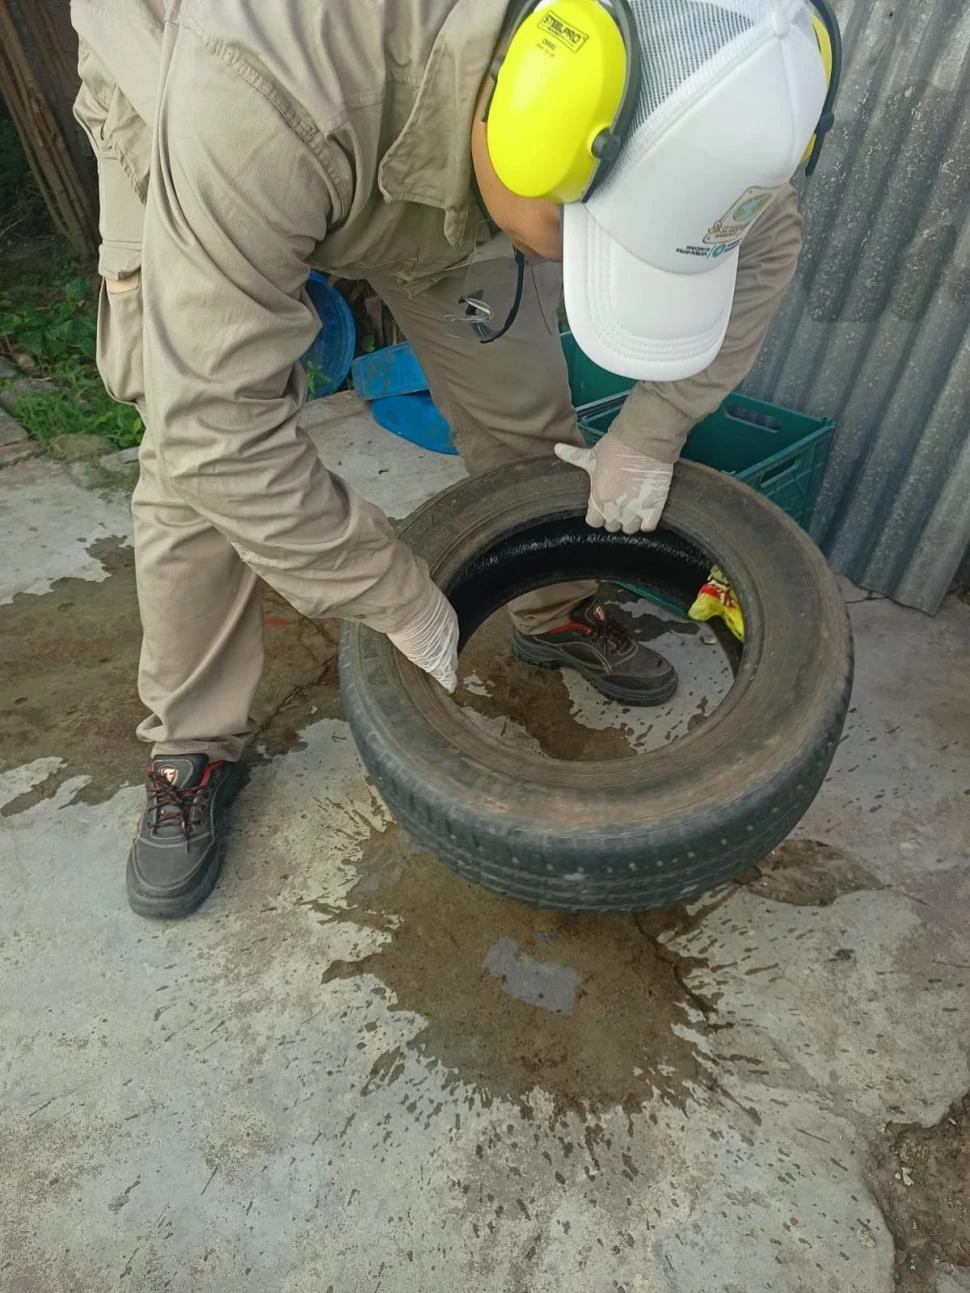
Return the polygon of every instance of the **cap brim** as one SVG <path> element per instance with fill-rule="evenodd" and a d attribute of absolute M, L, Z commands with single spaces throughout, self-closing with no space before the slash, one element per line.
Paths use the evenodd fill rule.
<path fill-rule="evenodd" d="M 587 205 L 576 203 L 564 207 L 564 295 L 568 323 L 578 345 L 593 361 L 610 372 L 638 380 L 672 381 L 692 376 L 704 370 L 720 352 L 732 310 L 738 263 L 738 248 L 726 253 L 704 272 L 680 274 L 664 270 L 636 258 L 598 224 Z"/>

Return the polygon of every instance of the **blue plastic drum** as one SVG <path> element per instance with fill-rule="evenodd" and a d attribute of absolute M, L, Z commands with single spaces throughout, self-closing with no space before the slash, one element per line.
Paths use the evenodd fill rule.
<path fill-rule="evenodd" d="M 326 277 L 312 270 L 306 285 L 307 292 L 321 322 L 321 326 L 316 338 L 301 360 L 307 373 L 308 398 L 317 398 L 332 394 L 344 384 L 350 371 L 356 345 L 356 326 L 350 308 L 342 294 L 329 284 Z"/>
<path fill-rule="evenodd" d="M 369 401 L 428 390 L 428 383 L 420 364 L 409 343 L 402 343 L 394 346 L 385 347 L 355 359 L 352 366 L 353 388 L 361 399 Z"/>
<path fill-rule="evenodd" d="M 449 424 L 436 408 L 428 392 L 422 392 L 376 399 L 370 406 L 372 414 L 380 425 L 394 434 L 430 451 L 456 456 L 457 451 L 452 442 Z"/>

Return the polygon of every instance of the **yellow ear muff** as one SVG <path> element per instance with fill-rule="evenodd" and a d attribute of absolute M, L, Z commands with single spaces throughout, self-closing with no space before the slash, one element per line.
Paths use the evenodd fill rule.
<path fill-rule="evenodd" d="M 823 20 L 816 12 L 812 11 L 811 19 L 823 64 L 827 87 L 831 86 L 832 81 L 834 60 L 832 39 L 830 31 Z M 806 164 L 812 156 L 816 143 L 816 137 L 813 133 L 800 164 Z"/>
<path fill-rule="evenodd" d="M 534 10 L 519 24 L 497 71 L 495 87 L 487 113 L 487 146 L 492 165 L 503 184 L 516 195 L 564 203 L 580 200 L 589 187 L 623 100 L 627 69 L 627 53 L 620 30 L 609 11 L 597 0 L 557 0 L 550 6 Z"/>

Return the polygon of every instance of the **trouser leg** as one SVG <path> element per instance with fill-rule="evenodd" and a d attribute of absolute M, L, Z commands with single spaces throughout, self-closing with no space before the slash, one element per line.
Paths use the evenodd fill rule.
<path fill-rule="evenodd" d="M 138 727 L 138 737 L 152 744 L 156 755 L 205 752 L 212 758 L 237 760 L 253 727 L 249 712 L 263 663 L 261 596 L 258 581 L 225 538 L 178 497 L 157 459 L 150 427 L 140 450 L 140 477 L 133 500 L 136 575 L 143 634 L 138 690 L 150 714 Z M 77 103 L 77 117 L 87 131 L 98 163 L 101 243 L 99 267 L 104 277 L 99 304 L 97 362 L 109 395 L 144 411 L 143 308 L 140 272 L 144 209 L 103 129 L 110 88 L 93 52 L 81 42 L 81 63 L 85 78 Z M 87 81 L 105 89 L 96 94 Z"/>
<path fill-rule="evenodd" d="M 556 442 L 583 443 L 570 397 L 567 370 L 559 339 L 557 317 L 562 281 L 560 267 L 545 261 L 527 261 L 522 302 L 516 320 L 506 336 L 485 346 L 472 336 L 457 338 L 445 334 L 444 316 L 462 312 L 457 302 L 465 286 L 466 270 L 459 270 L 412 298 L 386 281 L 374 281 L 420 360 L 436 405 L 449 422 L 454 440 L 470 474 L 477 475 L 509 463 L 550 455 Z M 562 624 L 575 604 L 597 590 L 596 582 L 578 581 L 546 587 L 518 598 L 510 605 L 513 621 L 524 633 L 540 633 Z"/>
<path fill-rule="evenodd" d="M 141 451 L 141 475 L 133 500 L 137 585 L 143 635 L 139 672 L 139 695 L 150 712 L 138 729 L 139 738 L 152 743 L 154 755 L 205 752 L 213 759 L 238 760 L 253 729 L 251 707 L 263 666 L 263 629 L 261 589 L 257 578 L 221 534 L 180 501 L 168 482 L 153 451 L 149 433 Z"/>
<path fill-rule="evenodd" d="M 139 674 L 139 693 L 150 714 L 138 727 L 138 737 L 152 744 L 154 755 L 205 752 L 213 759 L 238 760 L 253 727 L 250 711 L 263 666 L 263 633 L 260 585 L 253 571 L 242 562 L 226 539 L 179 498 L 158 460 L 149 427 L 140 449 L 140 478 L 133 497 L 136 578 L 143 635 Z M 137 272 L 123 280 L 104 284 L 99 311 L 98 362 L 106 387 L 115 398 L 143 407 L 141 288 Z"/>

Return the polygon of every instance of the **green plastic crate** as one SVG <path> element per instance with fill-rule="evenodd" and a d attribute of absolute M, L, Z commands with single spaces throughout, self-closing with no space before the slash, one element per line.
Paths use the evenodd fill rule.
<path fill-rule="evenodd" d="M 603 400 L 608 397 L 630 392 L 634 384 L 632 380 L 609 372 L 596 365 L 578 346 L 570 332 L 564 332 L 559 336 L 566 361 L 573 404 L 577 408 Z"/>
<path fill-rule="evenodd" d="M 692 429 L 681 456 L 734 476 L 773 501 L 803 528 L 808 528 L 826 465 L 835 422 L 792 411 L 733 392 L 715 412 Z M 626 399 L 625 394 L 589 403 L 577 409 L 581 429 L 589 445 L 606 433 Z"/>

